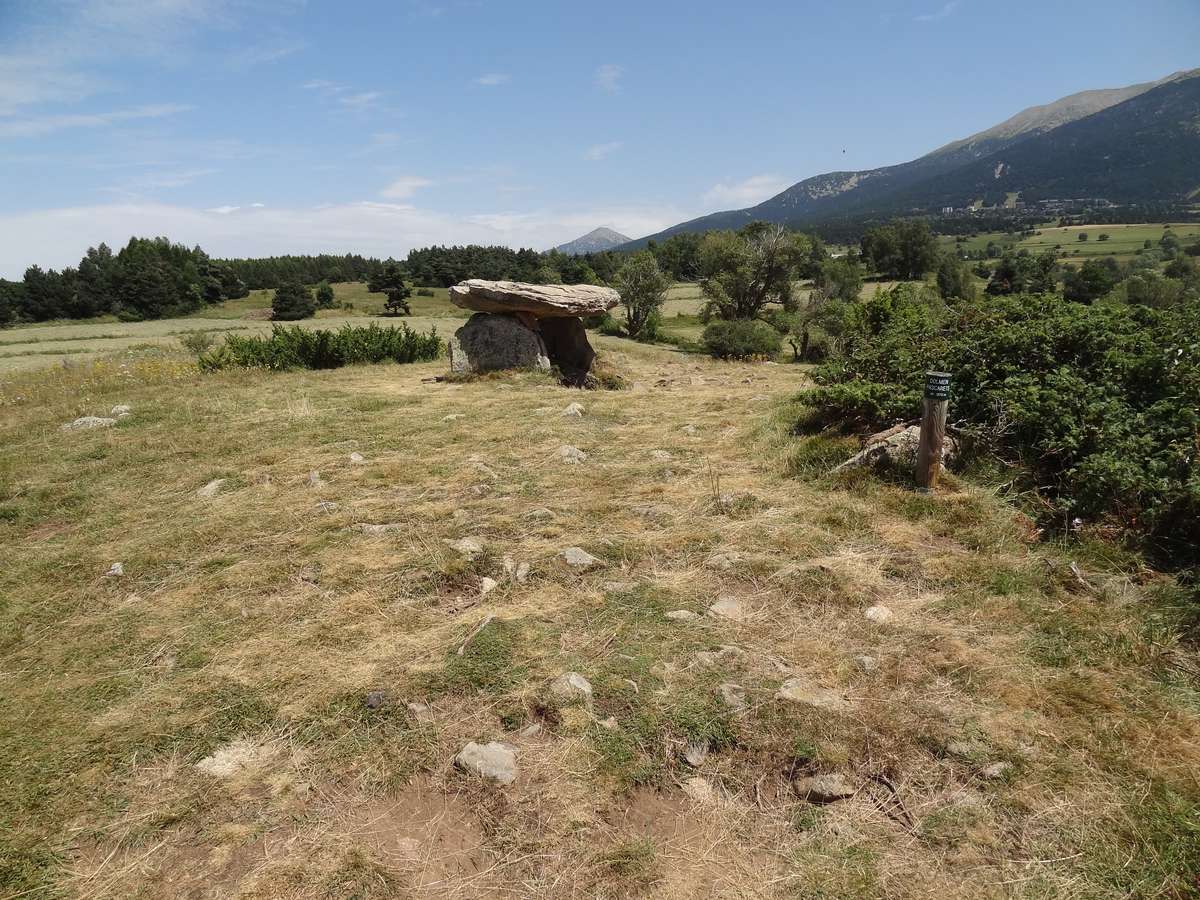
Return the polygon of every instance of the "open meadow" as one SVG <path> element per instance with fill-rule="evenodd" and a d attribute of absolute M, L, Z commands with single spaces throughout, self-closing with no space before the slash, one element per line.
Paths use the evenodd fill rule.
<path fill-rule="evenodd" d="M 1128 262 L 1144 249 L 1146 240 L 1155 248 L 1167 229 L 1162 223 L 1146 224 L 1077 225 L 1064 227 L 1053 225 L 1039 226 L 1033 236 L 1015 238 L 1004 232 L 981 233 L 958 244 L 953 235 L 943 235 L 938 242 L 944 247 L 959 247 L 965 250 L 983 252 L 990 242 L 1004 247 L 1011 245 L 1018 251 L 1024 249 L 1036 255 L 1053 249 L 1059 261 L 1068 262 L 1099 256 L 1113 256 L 1122 261 Z M 1186 244 L 1200 237 L 1200 223 L 1176 223 L 1170 225 L 1170 231 Z M 1079 241 L 1080 233 L 1089 236 L 1086 241 Z M 1106 240 L 1099 240 L 1101 234 L 1109 235 Z"/>
<path fill-rule="evenodd" d="M 0 397 L 0 785 L 0 896 L 105 898 L 560 897 L 1187 897 L 1200 859 L 1200 718 L 1188 677 L 1192 658 L 1175 643 L 1170 583 L 1099 546 L 1036 544 L 1033 524 L 989 488 L 948 477 L 935 497 L 865 475 L 837 480 L 823 474 L 858 445 L 852 439 L 794 436 L 795 393 L 808 382 L 803 366 L 728 363 L 605 337 L 597 347 L 630 384 L 626 391 L 576 392 L 532 373 L 433 383 L 446 362 L 273 373 L 235 369 L 203 376 L 180 350 L 8 375 Z M 518 769 L 510 786 L 486 786 L 451 763 L 470 741 L 507 743 Z M 131 413 L 106 430 L 61 431 L 62 423 L 124 403 Z"/>

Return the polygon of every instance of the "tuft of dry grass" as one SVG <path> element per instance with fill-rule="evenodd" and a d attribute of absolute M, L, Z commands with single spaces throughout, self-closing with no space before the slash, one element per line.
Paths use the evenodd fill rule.
<path fill-rule="evenodd" d="M 13 376 L 0 392 L 0 624 L 0 814 L 0 895 L 293 897 L 474 896 L 1187 896 L 1199 865 L 1200 740 L 1194 682 L 1174 633 L 1165 580 L 1087 565 L 1084 585 L 1070 570 L 1073 548 L 1032 546 L 1024 518 L 985 489 L 952 478 L 934 498 L 870 478 L 830 483 L 820 474 L 837 447 L 798 440 L 789 431 L 802 368 L 721 363 L 607 338 L 599 346 L 628 389 L 579 393 L 526 373 L 466 382 L 424 382 L 445 364 L 200 376 L 180 354 Z M 489 787 L 453 769 L 452 758 L 469 740 L 514 745 L 521 774 L 509 788 Z M 825 806 L 800 800 L 796 781 L 841 774 L 855 793 Z M 123 403 L 134 412 L 109 430 L 60 432 L 61 423 Z M 548 686 L 563 672 L 579 672 L 593 685 L 590 699 L 564 702 Z M 789 678 L 839 698 L 830 708 L 777 698 Z M 557 556 L 579 546 L 601 562 L 577 573 Z M 738 600 L 740 618 L 706 616 L 716 599 Z M 564 443 L 584 450 L 587 462 L 566 466 L 556 452 Z M 864 617 L 877 604 L 894 613 L 885 624 Z M 211 498 L 196 491 L 218 477 L 226 481 Z M 586 407 L 582 419 L 561 414 L 576 399 Z"/>

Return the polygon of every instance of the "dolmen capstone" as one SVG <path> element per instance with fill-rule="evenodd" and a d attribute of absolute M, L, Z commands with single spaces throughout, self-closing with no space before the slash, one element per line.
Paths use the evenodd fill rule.
<path fill-rule="evenodd" d="M 604 314 L 619 303 L 619 294 L 611 288 L 588 285 L 549 285 L 470 279 L 450 288 L 450 299 L 455 305 L 476 312 L 465 325 L 458 329 L 449 343 L 451 371 L 457 374 L 475 373 L 514 368 L 557 369 L 567 384 L 585 386 L 596 355 L 588 342 L 582 317 Z"/>

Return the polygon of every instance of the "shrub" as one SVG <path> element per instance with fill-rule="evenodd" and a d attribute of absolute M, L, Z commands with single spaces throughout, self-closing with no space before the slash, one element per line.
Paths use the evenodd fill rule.
<path fill-rule="evenodd" d="M 282 285 L 276 290 L 272 302 L 272 319 L 280 321 L 292 321 L 312 317 L 316 310 L 316 303 L 309 288 L 297 282 L 290 282 Z"/>
<path fill-rule="evenodd" d="M 435 293 L 433 289 L 429 288 L 418 288 L 414 291 L 416 296 L 425 297 L 434 297 Z"/>
<path fill-rule="evenodd" d="M 615 283 L 625 308 L 627 333 L 633 338 L 652 337 L 660 310 L 664 302 L 670 280 L 661 270 L 653 254 L 644 250 L 632 255 L 617 275 Z"/>
<path fill-rule="evenodd" d="M 317 286 L 315 294 L 316 306 L 320 309 L 326 309 L 333 308 L 335 304 L 335 295 L 332 286 L 327 282 L 323 281 Z"/>
<path fill-rule="evenodd" d="M 744 360 L 759 357 L 770 357 L 779 352 L 781 345 L 781 335 L 775 328 L 759 320 L 736 319 L 732 320 L 714 320 L 707 325 L 703 333 L 702 342 L 707 352 L 715 358 Z"/>
<path fill-rule="evenodd" d="M 935 368 L 952 373 L 951 413 L 1026 473 L 1026 487 L 1039 495 L 1046 524 L 1061 524 L 1077 517 L 1138 540 L 1161 560 L 1182 566 L 1200 566 L 1200 465 L 1197 461 L 1196 439 L 1200 416 L 1200 305 L 1186 303 L 1166 309 L 1110 305 L 1082 306 L 1054 296 L 1006 296 L 957 305 L 947 310 L 916 310 L 915 299 L 896 290 L 882 303 L 865 302 L 853 321 L 853 333 L 844 340 L 845 353 L 816 370 L 817 387 L 800 398 L 815 410 L 803 424 L 808 427 L 836 423 L 873 429 L 918 415 L 924 371 Z"/>
<path fill-rule="evenodd" d="M 216 343 L 215 339 L 211 333 L 203 331 L 194 331 L 179 338 L 180 344 L 189 351 L 199 356 L 210 350 Z"/>
<path fill-rule="evenodd" d="M 405 326 L 385 328 L 373 324 L 366 326 L 344 326 L 337 331 L 274 326 L 269 337 L 228 335 L 223 346 L 201 356 L 198 362 L 203 371 L 212 371 L 235 366 L 281 370 L 301 368 L 328 369 L 350 364 L 387 362 L 406 363 L 436 359 L 442 352 L 442 342 L 433 329 L 426 335 L 417 333 Z"/>

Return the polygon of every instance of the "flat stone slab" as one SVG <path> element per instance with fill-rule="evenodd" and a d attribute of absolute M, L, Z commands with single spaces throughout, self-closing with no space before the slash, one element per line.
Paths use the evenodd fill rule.
<path fill-rule="evenodd" d="M 480 279 L 469 279 L 449 289 L 450 302 L 461 308 L 489 313 L 526 313 L 539 318 L 580 317 L 600 314 L 615 307 L 621 301 L 618 292 L 611 288 L 589 285 L 543 285 L 506 281 L 492 281 Z"/>

